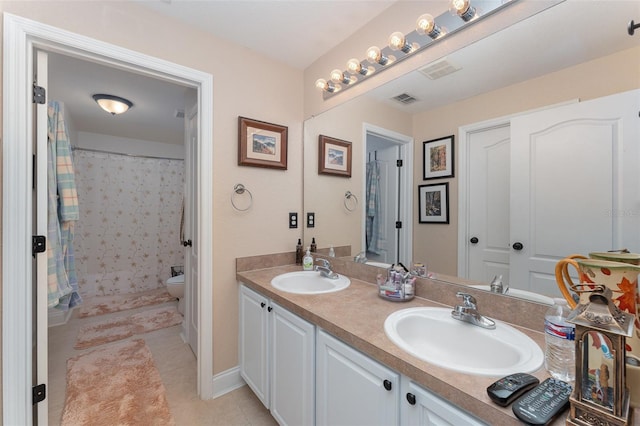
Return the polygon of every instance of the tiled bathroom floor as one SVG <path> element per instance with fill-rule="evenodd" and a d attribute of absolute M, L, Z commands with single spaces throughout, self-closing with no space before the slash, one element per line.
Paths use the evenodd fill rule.
<path fill-rule="evenodd" d="M 179 334 L 181 325 L 171 327 L 132 337 L 133 338 L 144 338 L 153 356 L 166 390 L 168 402 L 177 426 L 216 425 L 276 425 L 276 422 L 267 410 L 247 386 L 233 391 L 213 400 L 204 401 L 199 399 L 197 395 L 196 359 L 188 345 L 183 342 Z M 60 425 L 64 403 L 66 383 L 66 359 L 83 352 L 73 349 L 79 327 L 90 322 L 104 320 L 107 315 L 81 319 L 71 318 L 67 324 L 49 328 L 49 388 L 47 393 L 49 401 L 49 425 Z M 146 308 L 111 314 L 115 316 L 133 314 Z M 96 348 L 90 348 L 84 351 L 89 351 Z"/>

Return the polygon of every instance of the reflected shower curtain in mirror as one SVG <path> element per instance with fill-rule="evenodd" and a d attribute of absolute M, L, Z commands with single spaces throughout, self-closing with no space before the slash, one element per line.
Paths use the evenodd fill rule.
<path fill-rule="evenodd" d="M 64 310 L 68 310 L 82 302 L 78 289 L 73 248 L 74 228 L 79 216 L 78 200 L 69 137 L 61 106 L 58 102 L 53 101 L 48 104 L 48 142 L 47 146 L 48 212 L 47 252 L 48 262 L 48 307 L 54 307 Z"/>
<path fill-rule="evenodd" d="M 366 250 L 374 254 L 380 254 L 380 238 L 381 234 L 380 229 L 381 224 L 380 217 L 381 206 L 380 205 L 379 185 L 380 173 L 378 161 L 369 161 L 366 166 Z"/>

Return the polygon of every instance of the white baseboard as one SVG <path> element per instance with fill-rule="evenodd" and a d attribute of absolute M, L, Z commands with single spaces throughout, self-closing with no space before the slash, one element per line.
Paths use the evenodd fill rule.
<path fill-rule="evenodd" d="M 238 366 L 217 374 L 213 376 L 213 394 L 212 398 L 214 399 L 243 386 L 246 384 L 240 374 L 240 368 Z"/>

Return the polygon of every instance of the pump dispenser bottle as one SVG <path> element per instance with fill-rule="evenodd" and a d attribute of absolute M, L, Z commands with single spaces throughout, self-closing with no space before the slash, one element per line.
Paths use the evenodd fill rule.
<path fill-rule="evenodd" d="M 310 249 L 311 252 L 315 252 L 317 251 L 317 247 L 316 242 L 314 237 L 313 236 L 311 244 Z"/>
<path fill-rule="evenodd" d="M 302 246 L 301 239 L 298 239 L 296 247 L 296 263 L 297 265 L 301 265 L 302 264 L 303 254 L 303 250 Z"/>
<path fill-rule="evenodd" d="M 310 249 L 308 248 L 305 256 L 304 256 L 302 264 L 303 264 L 303 270 L 306 271 L 312 271 L 313 269 L 313 258 L 310 252 Z"/>

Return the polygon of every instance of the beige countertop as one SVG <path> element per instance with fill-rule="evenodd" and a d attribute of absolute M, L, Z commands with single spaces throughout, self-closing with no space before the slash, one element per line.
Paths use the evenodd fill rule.
<path fill-rule="evenodd" d="M 385 300 L 377 296 L 377 289 L 374 284 L 354 278 L 348 273 L 335 269 L 351 278 L 351 285 L 343 291 L 319 295 L 299 295 L 279 291 L 270 285 L 271 279 L 280 274 L 300 270 L 300 266 L 286 265 L 243 271 L 239 268 L 237 280 L 274 301 L 285 308 L 328 332 L 367 355 L 404 375 L 470 413 L 492 425 L 522 424 L 513 414 L 510 406 L 503 408 L 493 403 L 486 394 L 486 388 L 498 378 L 472 375 L 460 373 L 433 365 L 407 354 L 388 339 L 384 331 L 384 321 L 391 312 L 410 307 L 425 306 L 452 306 L 419 296 L 408 302 L 400 303 Z M 512 324 L 511 324 L 544 348 L 544 333 Z M 549 376 L 542 366 L 534 375 L 542 381 Z M 568 410 L 552 424 L 564 424 Z M 491 316 L 484 312 L 479 300 L 479 309 L 481 313 Z"/>

